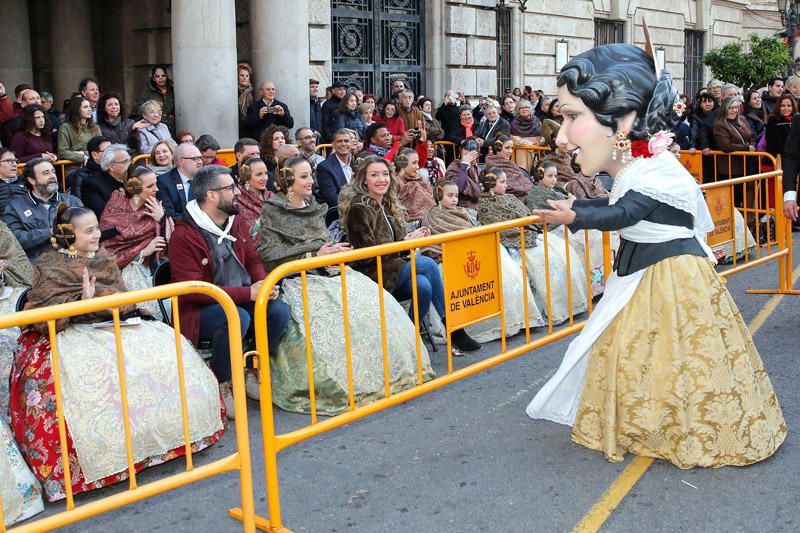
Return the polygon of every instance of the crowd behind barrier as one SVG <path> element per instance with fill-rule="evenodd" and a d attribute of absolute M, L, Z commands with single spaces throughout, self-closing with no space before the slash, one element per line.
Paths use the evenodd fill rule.
<path fill-rule="evenodd" d="M 310 433 L 266 434 L 272 419 L 263 422 L 272 523 L 280 524 L 275 453 L 291 443 L 444 385 L 580 329 L 575 317 L 591 311 L 611 270 L 618 239 L 617 234 L 584 231 L 573 235 L 563 227 L 548 227 L 529 215 L 552 199 L 609 195 L 609 176 L 583 176 L 568 153 L 555 145 L 562 119 L 558 100 L 531 89 L 482 99 L 473 107 L 462 93 L 448 89 L 438 110 L 429 98 L 412 93 L 401 76 L 392 82 L 392 95 L 384 99 L 335 82 L 321 101 L 318 81 L 310 80 L 311 124 L 297 126 L 273 81 L 261 82 L 259 98 L 250 82 L 251 69 L 243 63 L 238 67 L 240 138 L 232 149 L 222 149 L 212 135 L 175 130 L 173 84 L 162 66 L 153 67 L 147 91 L 129 117 L 121 94 L 101 93 L 96 80 L 85 79 L 61 115 L 29 86 L 16 87 L 13 105 L 9 96 L 0 95 L 1 141 L 24 134 L 40 139 L 41 153 L 16 154 L 30 161 L 28 168 L 17 164 L 14 153 L 0 148 L 0 208 L 13 244 L 23 243 L 22 262 L 35 259 L 72 228 L 58 224 L 57 205 L 88 206 L 97 217 L 100 240 L 113 253 L 126 288 L 152 290 L 151 274 L 169 255 L 174 279 L 205 280 L 225 287 L 243 324 L 255 324 L 261 381 L 250 368 L 244 374 L 244 391 L 262 402 L 262 418 L 272 405 L 311 414 Z M 712 237 L 719 262 L 732 264 L 723 276 L 775 260 L 779 263 L 778 293 L 791 293 L 791 230 L 780 208 L 786 204 L 780 170 L 781 152 L 790 142 L 791 115 L 767 116 L 767 107 L 785 101 L 786 94 L 765 93 L 763 110 L 746 98 L 744 115 L 731 118 L 738 107 L 714 82 L 692 102 L 689 98 L 672 148 L 702 185 L 718 225 Z M 488 300 L 496 305 L 483 319 L 455 320 L 440 300 L 459 291 L 443 273 L 461 235 L 488 238 L 497 251 L 488 262 L 469 258 L 459 271 L 479 276 L 479 264 L 495 266 L 494 296 L 464 299 L 474 311 Z M 237 349 L 221 350 L 222 340 L 237 336 L 220 326 L 231 311 L 203 314 L 197 299 L 186 300 L 197 312 L 181 322 L 175 297 L 171 314 L 175 327 L 199 347 L 211 344 L 211 364 L 218 378 L 232 358 L 233 386 L 221 378 L 220 388 L 230 419 L 243 401 Z M 369 235 L 340 214 L 352 208 L 352 196 L 341 207 L 341 193 L 352 194 L 362 166 L 376 156 L 387 160 L 389 196 L 397 198 L 382 235 Z M 502 354 L 453 372 L 452 357 L 499 338 Z M 424 337 L 435 353 L 435 342 L 447 345 L 448 374 L 434 378 Z M 374 353 L 374 335 L 363 335 L 364 316 L 381 313 L 381 358 Z M 286 327 L 280 342 L 268 343 L 266 311 L 278 312 Z M 292 269 L 301 274 L 283 281 L 281 299 L 268 305 L 269 287 Z M 328 375 L 314 376 L 312 356 L 332 363 Z M 226 171 L 203 186 L 194 179 L 215 166 Z M 506 352 L 506 338 L 524 332 L 525 346 Z M 22 132 L 39 113 L 48 115 L 45 124 Z M 135 487 L 135 469 L 131 466 L 130 435 L 126 432 L 131 487 Z M 208 210 L 198 204 L 195 195 L 215 199 Z M 393 254 L 416 249 L 424 252 L 402 260 Z M 454 197 L 453 208 L 443 209 L 448 189 Z M 733 130 L 741 131 L 743 144 L 735 143 Z M 225 262 L 233 256 L 246 271 Z M 175 232 L 183 237 L 181 246 L 172 244 Z M 216 331 L 211 338 L 203 335 L 211 323 Z M 532 339 L 535 328 L 541 328 L 545 335 Z M 18 280 L 15 291 L 32 282 Z M 370 261 L 375 249 L 387 252 Z M 235 291 L 225 285 L 233 277 Z M 331 333 L 343 325 L 341 337 Z M 317 415 L 335 415 L 319 422 Z"/>

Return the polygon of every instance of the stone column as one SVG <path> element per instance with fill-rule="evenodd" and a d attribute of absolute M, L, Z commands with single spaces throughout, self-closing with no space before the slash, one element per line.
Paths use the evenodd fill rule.
<path fill-rule="evenodd" d="M 177 129 L 189 128 L 197 135 L 212 134 L 223 148 L 232 148 L 238 137 L 238 117 L 237 106 L 238 98 L 236 69 L 237 61 L 236 44 L 235 5 L 234 0 L 172 0 L 171 34 Z"/>
<path fill-rule="evenodd" d="M 57 106 L 77 90 L 81 79 L 94 76 L 94 54 L 90 17 L 90 8 L 88 0 L 51 0 L 51 19 L 52 29 L 51 34 L 55 39 L 52 45 L 53 73 L 53 93 Z"/>
<path fill-rule="evenodd" d="M 439 105 L 446 89 L 445 84 L 450 81 L 445 79 L 446 70 L 444 66 L 445 48 L 445 11 L 444 2 L 437 0 L 426 0 L 425 7 L 426 73 L 426 95 L 433 100 L 435 106 Z"/>
<path fill-rule="evenodd" d="M 13 91 L 15 86 L 22 83 L 33 84 L 32 58 L 30 42 L 28 7 L 26 0 L 5 0 L 0 19 L 0 79 L 11 99 L 14 99 Z"/>
<path fill-rule="evenodd" d="M 308 0 L 251 0 L 250 7 L 251 47 L 252 65 L 255 72 L 255 79 L 253 83 L 256 88 L 262 81 L 273 81 L 277 91 L 277 99 L 287 104 L 294 119 L 294 129 L 309 125 L 310 119 L 308 82 L 309 74 Z"/>

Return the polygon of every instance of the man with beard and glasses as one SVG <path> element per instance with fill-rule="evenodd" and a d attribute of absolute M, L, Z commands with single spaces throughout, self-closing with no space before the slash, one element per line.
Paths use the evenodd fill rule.
<path fill-rule="evenodd" d="M 70 207 L 83 205 L 79 199 L 69 194 L 58 192 L 58 177 L 53 165 L 45 159 L 39 157 L 31 160 L 24 167 L 22 177 L 27 188 L 27 194 L 14 198 L 7 206 L 3 215 L 3 220 L 11 230 L 25 251 L 29 259 L 33 260 L 51 247 L 52 228 L 56 215 L 57 208 L 60 203 L 65 203 Z"/>
<path fill-rule="evenodd" d="M 236 304 L 240 319 L 242 340 L 252 339 L 255 302 L 266 274 L 244 223 L 235 215 L 239 213 L 238 197 L 240 192 L 227 167 L 212 165 L 198 169 L 193 178 L 194 199 L 186 204 L 183 217 L 176 225 L 168 247 L 172 282 L 200 280 L 212 283 L 227 293 Z M 197 346 L 202 341 L 210 341 L 212 350 L 211 367 L 219 382 L 228 417 L 232 420 L 234 415 L 227 320 L 223 308 L 206 296 L 192 294 L 180 297 L 179 306 L 181 333 Z M 270 294 L 270 302 L 267 309 L 267 325 L 270 352 L 276 349 L 289 321 L 289 308 L 284 302 L 277 300 L 279 289 L 275 286 Z M 260 398 L 256 371 L 246 370 L 245 377 L 247 395 L 254 400 Z"/>

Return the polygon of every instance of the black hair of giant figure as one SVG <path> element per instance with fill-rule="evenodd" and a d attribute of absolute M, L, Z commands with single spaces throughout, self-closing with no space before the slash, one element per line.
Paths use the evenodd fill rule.
<path fill-rule="evenodd" d="M 678 123 L 679 117 L 674 108 L 678 93 L 669 74 L 663 69 L 657 81 L 654 60 L 644 51 L 630 44 L 610 44 L 594 48 L 576 56 L 562 68 L 557 81 L 558 88 L 565 85 L 571 94 L 579 98 L 591 110 L 602 125 L 609 127 L 616 133 L 618 126 L 617 120 L 632 112 L 636 112 L 636 118 L 629 136 L 632 140 L 646 139 L 662 130 L 671 130 Z"/>

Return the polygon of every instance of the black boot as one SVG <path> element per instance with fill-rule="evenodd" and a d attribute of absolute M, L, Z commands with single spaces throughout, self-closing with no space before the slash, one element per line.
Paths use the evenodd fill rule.
<path fill-rule="evenodd" d="M 451 338 L 454 346 L 463 352 L 473 352 L 480 349 L 482 346 L 469 336 L 464 329 L 459 329 L 452 332 Z"/>

